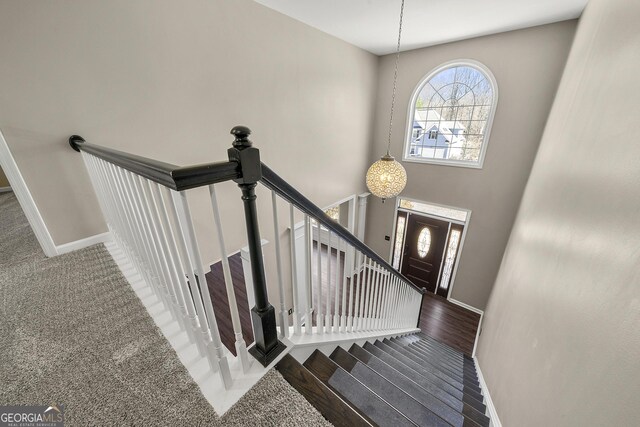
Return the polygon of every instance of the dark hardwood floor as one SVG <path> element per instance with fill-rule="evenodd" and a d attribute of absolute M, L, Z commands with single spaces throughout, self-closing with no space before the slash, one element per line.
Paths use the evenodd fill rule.
<path fill-rule="evenodd" d="M 229 349 L 232 354 L 236 355 L 235 344 L 235 338 L 233 332 L 227 293 L 224 281 L 222 262 L 211 265 L 211 271 L 206 274 L 207 283 L 211 296 L 222 343 Z M 229 261 L 232 277 L 243 336 L 247 346 L 248 346 L 254 341 L 249 308 L 240 253 L 229 256 Z"/>
<path fill-rule="evenodd" d="M 450 302 L 444 298 L 433 294 L 424 294 L 419 327 L 423 333 L 466 354 L 471 356 L 480 319 L 480 315 Z M 211 271 L 206 274 L 207 282 L 211 295 L 222 342 L 235 356 L 235 341 L 230 317 L 230 313 L 221 262 L 211 265 Z M 230 256 L 229 260 L 243 335 L 247 346 L 253 342 L 253 338 L 250 314 L 242 265 L 241 257 L 238 253 Z M 327 313 L 326 300 L 327 290 L 331 296 L 328 309 L 330 313 L 334 313 L 335 278 L 336 254 L 334 250 L 329 258 L 326 246 L 322 244 L 323 284 L 323 315 Z M 328 258 L 332 259 L 332 285 L 329 289 L 326 285 L 326 267 Z M 344 254 L 340 258 L 340 271 L 344 269 Z M 341 295 L 343 282 L 339 282 L 339 295 Z M 313 299 L 315 305 L 317 297 L 314 291 Z M 341 311 L 341 296 L 338 303 Z M 314 258 L 317 250 L 314 246 Z M 312 322 L 316 324 L 315 315 Z"/>
<path fill-rule="evenodd" d="M 450 302 L 442 297 L 430 293 L 423 296 L 423 303 L 419 326 L 423 333 L 468 355 L 471 357 L 480 320 L 480 314 L 476 313 Z"/>

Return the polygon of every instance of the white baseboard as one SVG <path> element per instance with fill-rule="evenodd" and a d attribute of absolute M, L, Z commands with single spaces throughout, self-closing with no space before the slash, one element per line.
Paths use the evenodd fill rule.
<path fill-rule="evenodd" d="M 11 187 L 0 187 L 0 193 L 10 192 L 13 191 Z"/>
<path fill-rule="evenodd" d="M 59 255 L 85 248 L 99 243 L 105 243 L 111 241 L 112 237 L 110 232 L 106 232 L 97 235 L 91 236 L 86 238 L 71 242 L 56 246 L 56 254 Z"/>
<path fill-rule="evenodd" d="M 470 311 L 480 314 L 480 318 L 473 347 L 472 356 L 475 357 L 477 347 L 482 326 L 482 322 L 484 317 L 484 311 L 476 308 L 460 301 L 451 298 L 447 301 L 449 301 Z"/>
<path fill-rule="evenodd" d="M 452 303 L 462 307 L 478 314 L 483 315 L 484 311 L 457 300 L 456 300 L 452 298 L 447 299 Z"/>
<path fill-rule="evenodd" d="M 487 406 L 488 415 L 491 421 L 490 427 L 502 427 L 502 425 L 491 397 L 490 392 L 484 378 L 477 358 L 474 355 L 473 359 L 475 364 L 478 377 L 480 384 L 485 400 L 486 408 Z"/>

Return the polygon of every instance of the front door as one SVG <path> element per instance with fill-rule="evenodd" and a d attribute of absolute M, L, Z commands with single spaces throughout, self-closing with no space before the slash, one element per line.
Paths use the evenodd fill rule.
<path fill-rule="evenodd" d="M 408 213 L 406 235 L 401 268 L 401 272 L 417 286 L 426 288 L 430 292 L 435 292 L 437 285 L 447 238 L 449 222 L 421 216 L 416 214 Z"/>

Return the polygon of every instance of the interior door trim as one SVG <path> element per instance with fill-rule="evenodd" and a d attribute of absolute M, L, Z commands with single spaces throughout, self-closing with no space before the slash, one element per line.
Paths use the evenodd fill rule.
<path fill-rule="evenodd" d="M 425 201 L 408 197 L 396 197 L 394 213 L 391 224 L 392 235 L 388 258 L 389 262 L 393 263 L 393 252 L 397 229 L 396 228 L 398 212 L 402 211 L 407 213 L 416 214 L 439 220 L 445 220 L 463 226 L 463 231 L 460 240 L 458 252 L 451 276 L 447 293 L 447 300 L 450 300 L 452 292 L 454 286 L 468 231 L 470 226 L 472 214 L 472 210 L 464 208 Z M 399 207 L 400 198 L 407 200 L 430 205 L 459 210 L 467 212 L 466 222 L 452 219 Z M 403 240 L 403 248 L 406 241 L 406 230 Z M 403 255 L 402 253 L 399 266 L 401 267 Z"/>

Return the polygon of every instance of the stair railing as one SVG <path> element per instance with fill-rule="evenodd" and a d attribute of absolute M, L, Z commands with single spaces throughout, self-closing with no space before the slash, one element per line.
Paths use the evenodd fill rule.
<path fill-rule="evenodd" d="M 169 311 L 201 356 L 207 359 L 212 370 L 218 372 L 225 387 L 229 388 L 233 381 L 217 322 L 214 306 L 205 275 L 208 266 L 203 264 L 187 197 L 187 190 L 208 186 L 220 251 L 237 356 L 245 374 L 250 366 L 248 353 L 266 367 L 287 347 L 277 338 L 289 337 L 290 320 L 285 301 L 286 288 L 293 293 L 293 334 L 322 334 L 416 328 L 424 289 L 418 288 L 346 229 L 332 220 L 320 209 L 260 161 L 259 151 L 249 141 L 250 129 L 238 125 L 230 131 L 236 138 L 228 152 L 228 161 L 183 167 L 138 156 L 90 143 L 76 134 L 69 138 L 70 147 L 81 153 L 101 208 L 115 243 L 155 295 Z M 215 185 L 231 180 L 237 183 L 242 193 L 255 301 L 251 314 L 255 343 L 249 350 L 243 338 Z M 276 265 L 279 295 L 279 332 L 276 325 L 276 311 L 269 302 L 256 205 L 256 186 L 258 181 L 271 190 L 275 236 Z M 290 277 L 284 277 L 278 205 L 282 199 L 288 204 Z M 301 214 L 303 218 L 302 258 L 297 250 L 296 220 Z"/>
<path fill-rule="evenodd" d="M 416 328 L 425 289 L 416 286 L 344 227 L 334 220 L 263 163 L 261 183 L 271 190 L 275 231 L 279 229 L 277 222 L 277 200 L 282 200 L 289 205 L 289 236 L 292 265 L 293 309 L 292 317 L 294 334 L 301 334 L 303 327 L 306 335 L 345 332 L 381 331 Z M 289 324 L 282 305 L 280 316 L 282 328 L 280 334 L 286 336 Z M 304 260 L 296 255 L 296 240 L 301 240 L 304 247 Z M 302 224 L 295 224 L 296 213 L 304 215 Z M 282 254 L 276 246 L 277 262 L 280 266 Z M 302 238 L 296 238 L 296 230 L 302 227 Z M 305 269 L 305 275 L 298 275 L 299 269 Z M 279 242 L 279 230 L 274 239 Z"/>

